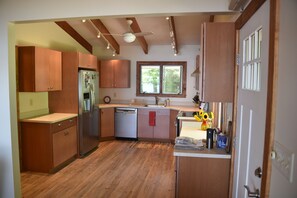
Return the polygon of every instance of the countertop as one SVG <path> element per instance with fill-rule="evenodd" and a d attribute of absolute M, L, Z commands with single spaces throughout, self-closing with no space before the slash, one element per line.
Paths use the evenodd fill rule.
<path fill-rule="evenodd" d="M 223 149 L 219 149 L 214 146 L 213 149 L 208 149 L 204 146 L 202 150 L 176 149 L 175 147 L 174 152 L 174 156 L 185 157 L 192 157 L 209 158 L 231 159 L 231 154 L 225 153 L 227 152 Z M 185 122 L 182 127 L 180 135 L 181 136 L 189 137 L 197 139 L 206 139 L 206 131 L 204 131 L 200 130 L 200 128 L 201 122 Z"/>
<path fill-rule="evenodd" d="M 48 124 L 59 122 L 68 119 L 72 118 L 77 117 L 77 114 L 63 113 L 52 113 L 54 114 L 50 114 L 42 116 L 26 119 L 21 120 L 21 122 L 26 122 L 43 123 L 50 123 Z"/>
<path fill-rule="evenodd" d="M 199 108 L 194 106 L 177 106 L 171 105 L 173 106 L 167 106 L 165 107 L 161 105 L 157 106 L 158 105 L 154 106 L 155 105 L 147 107 L 143 104 L 99 104 L 98 107 L 102 109 L 103 108 L 121 107 L 125 107 L 142 108 L 150 108 L 155 109 L 153 108 L 164 109 L 169 109 L 181 111 L 188 112 L 195 112 L 199 110 Z"/>

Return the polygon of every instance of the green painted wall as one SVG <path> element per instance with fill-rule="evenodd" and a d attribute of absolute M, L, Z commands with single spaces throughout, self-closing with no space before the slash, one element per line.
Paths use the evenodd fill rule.
<path fill-rule="evenodd" d="M 41 22 L 39 23 L 16 24 L 14 28 L 15 28 L 15 45 L 19 46 L 32 45 L 36 46 L 49 48 L 54 50 L 63 51 L 79 51 L 85 53 L 89 53 L 72 38 L 66 33 L 57 25 L 53 22 Z M 48 92 L 35 92 L 37 93 L 29 92 L 19 92 L 19 113 L 20 119 L 36 116 L 49 113 L 48 106 Z"/>

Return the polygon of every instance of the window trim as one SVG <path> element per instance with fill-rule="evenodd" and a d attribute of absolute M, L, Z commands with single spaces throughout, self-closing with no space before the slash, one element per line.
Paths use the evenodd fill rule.
<path fill-rule="evenodd" d="M 186 93 L 187 73 L 187 62 L 185 61 L 137 61 L 136 63 L 137 67 L 136 74 L 136 96 L 148 96 L 171 97 L 182 98 L 186 98 Z M 140 88 L 141 70 L 141 66 L 143 66 L 144 65 L 154 65 L 159 66 L 161 67 L 160 76 L 160 91 L 161 93 L 163 88 L 162 86 L 163 66 L 168 66 L 172 65 L 177 66 L 175 65 L 180 65 L 183 67 L 182 80 L 182 93 L 180 94 L 166 94 L 158 93 L 160 94 L 146 93 L 140 93 Z"/>

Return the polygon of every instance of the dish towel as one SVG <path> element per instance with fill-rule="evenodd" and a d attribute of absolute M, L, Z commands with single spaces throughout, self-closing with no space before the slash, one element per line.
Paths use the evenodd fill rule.
<path fill-rule="evenodd" d="M 149 111 L 149 126 L 155 126 L 155 124 L 156 112 L 154 111 Z"/>

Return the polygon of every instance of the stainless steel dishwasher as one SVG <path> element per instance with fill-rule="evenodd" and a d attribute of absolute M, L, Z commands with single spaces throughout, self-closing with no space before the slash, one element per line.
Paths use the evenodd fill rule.
<path fill-rule="evenodd" d="M 118 138 L 130 138 L 137 139 L 137 108 L 121 107 L 120 108 L 116 108 L 115 113 L 115 137 Z"/>

